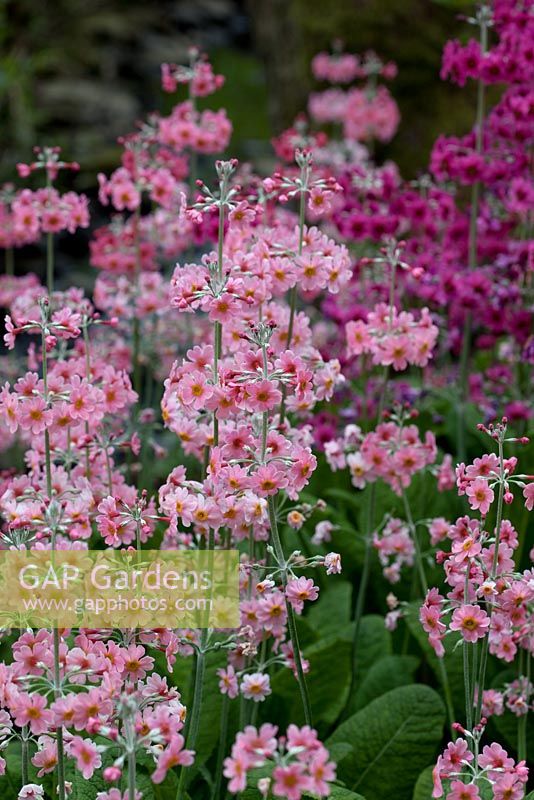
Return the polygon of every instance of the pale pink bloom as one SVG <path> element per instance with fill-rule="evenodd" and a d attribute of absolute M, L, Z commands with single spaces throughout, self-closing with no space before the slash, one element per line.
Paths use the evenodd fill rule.
<path fill-rule="evenodd" d="M 494 689 L 484 690 L 482 697 L 482 715 L 489 718 L 492 715 L 501 716 L 504 710 L 503 695 Z"/>
<path fill-rule="evenodd" d="M 53 715 L 51 710 L 46 708 L 47 702 L 45 697 L 36 693 L 31 694 L 23 693 L 18 693 L 13 709 L 14 721 L 20 728 L 27 724 L 34 735 L 38 735 L 46 732 L 53 723 Z"/>
<path fill-rule="evenodd" d="M 285 588 L 285 592 L 286 596 L 297 613 L 301 613 L 305 601 L 313 601 L 317 599 L 319 592 L 319 588 L 315 586 L 312 579 L 301 576 L 300 578 L 289 580 Z"/>
<path fill-rule="evenodd" d="M 508 773 L 497 778 L 493 788 L 493 800 L 522 800 L 525 796 L 525 788 L 522 782 L 513 773 Z"/>
<path fill-rule="evenodd" d="M 534 507 L 534 482 L 531 482 L 524 487 L 523 491 L 523 495 L 525 499 L 525 505 L 528 511 L 532 511 Z"/>
<path fill-rule="evenodd" d="M 347 347 L 349 355 L 356 356 L 368 351 L 371 345 L 371 336 L 367 324 L 361 320 L 348 322 L 346 326 Z"/>
<path fill-rule="evenodd" d="M 236 206 L 229 214 L 229 221 L 237 228 L 242 228 L 254 221 L 256 214 L 255 209 L 248 205 L 247 201 L 241 201 Z"/>
<path fill-rule="evenodd" d="M 431 544 L 434 546 L 447 537 L 450 525 L 448 521 L 443 516 L 432 520 L 430 524 L 429 529 Z"/>
<path fill-rule="evenodd" d="M 460 631 L 465 641 L 472 643 L 485 636 L 488 630 L 490 623 L 490 619 L 485 611 L 476 605 L 466 604 L 454 610 L 450 625 L 450 629 L 454 631 Z"/>
<path fill-rule="evenodd" d="M 482 549 L 481 543 L 473 537 L 468 536 L 462 540 L 457 540 L 452 543 L 452 553 L 455 555 L 454 560 L 457 564 L 461 563 L 467 559 L 472 559 L 479 555 Z"/>
<path fill-rule="evenodd" d="M 493 473 L 500 474 L 500 463 L 498 457 L 493 453 L 484 455 L 480 458 L 475 458 L 472 465 L 467 466 L 465 474 L 468 479 L 472 480 L 478 477 L 488 478 Z"/>
<path fill-rule="evenodd" d="M 282 396 L 281 391 L 270 381 L 266 379 L 254 383 L 248 384 L 246 388 L 247 396 L 247 406 L 251 411 L 262 412 L 271 410 L 281 402 Z"/>
<path fill-rule="evenodd" d="M 486 745 L 479 756 L 478 761 L 479 766 L 483 768 L 490 768 L 489 777 L 494 780 L 499 777 L 500 772 L 492 772 L 492 770 L 501 770 L 508 771 L 514 767 L 514 760 L 508 756 L 508 753 L 504 750 L 500 744 L 495 742 L 490 745 Z"/>
<path fill-rule="evenodd" d="M 206 402 L 211 396 L 213 392 L 213 387 L 209 384 L 205 375 L 199 372 L 195 372 L 185 376 L 180 384 L 179 391 L 180 398 L 185 405 L 189 406 L 198 411 L 204 407 Z"/>
<path fill-rule="evenodd" d="M 326 568 L 326 572 L 328 575 L 333 574 L 337 574 L 341 573 L 342 569 L 341 564 L 341 557 L 339 553 L 331 552 L 325 556 L 324 563 Z"/>
<path fill-rule="evenodd" d="M 80 736 L 74 736 L 67 744 L 66 748 L 69 755 L 75 759 L 77 768 L 86 780 L 92 777 L 95 770 L 101 766 L 102 762 L 101 757 L 96 745 L 89 739 L 85 739 Z"/>
<path fill-rule="evenodd" d="M 228 791 L 234 794 L 244 791 L 247 781 L 247 770 L 249 767 L 249 758 L 243 752 L 238 752 L 234 755 L 234 747 L 231 758 L 226 758 L 224 762 L 224 769 L 223 773 L 225 777 L 229 779 L 228 786 Z"/>
<path fill-rule="evenodd" d="M 179 765 L 183 767 L 189 766 L 193 764 L 195 754 L 194 751 L 183 749 L 185 741 L 183 736 L 179 733 L 174 735 L 170 743 L 167 747 L 159 756 L 157 763 L 156 769 L 152 774 L 152 781 L 157 784 L 163 781 L 169 769 Z"/>
<path fill-rule="evenodd" d="M 480 510 L 481 515 L 485 516 L 488 513 L 490 506 L 494 499 L 494 492 L 488 484 L 486 480 L 482 478 L 476 478 L 466 487 L 466 495 L 468 496 L 470 505 L 473 510 Z"/>
<path fill-rule="evenodd" d="M 247 699 L 256 702 L 263 702 L 267 696 L 271 694 L 270 680 L 268 674 L 258 673 L 244 675 L 240 687 L 241 694 Z"/>
<path fill-rule="evenodd" d="M 480 796 L 478 788 L 474 783 L 466 784 L 458 780 L 453 780 L 451 784 L 450 790 L 446 796 L 446 800 L 479 800 Z"/>
<path fill-rule="evenodd" d="M 217 670 L 217 674 L 220 678 L 219 683 L 219 688 L 222 694 L 227 694 L 230 699 L 237 697 L 239 690 L 237 677 L 233 666 L 229 665 L 226 669 L 222 668 Z"/>
<path fill-rule="evenodd" d="M 150 656 L 145 655 L 145 648 L 139 645 L 131 644 L 126 650 L 124 654 L 124 670 L 128 677 L 133 680 L 143 679 L 148 671 L 152 669 L 154 665 L 154 659 Z"/>
<path fill-rule="evenodd" d="M 51 426 L 53 419 L 53 412 L 49 410 L 43 398 L 39 397 L 26 400 L 19 406 L 19 421 L 20 427 L 24 430 L 29 430 L 32 434 L 37 435 L 43 432 L 46 428 Z"/>
<path fill-rule="evenodd" d="M 306 774 L 305 765 L 300 762 L 295 762 L 286 766 L 281 765 L 274 768 L 272 776 L 274 782 L 272 791 L 274 796 L 284 798 L 287 800 L 300 800 L 304 792 L 311 791 L 312 782 L 309 776 Z"/>
<path fill-rule="evenodd" d="M 32 783 L 23 786 L 20 790 L 18 796 L 18 800 L 41 800 L 44 796 L 44 791 L 43 786 Z"/>
<path fill-rule="evenodd" d="M 281 489 L 287 487 L 289 481 L 285 474 L 272 463 L 267 465 L 259 467 L 251 476 L 251 488 L 261 496 L 264 497 L 274 495 Z"/>
<path fill-rule="evenodd" d="M 39 749 L 32 758 L 31 761 L 34 766 L 38 768 L 37 777 L 42 777 L 43 775 L 54 771 L 57 765 L 57 747 L 55 741 L 49 737 L 45 736 L 39 738 Z"/>

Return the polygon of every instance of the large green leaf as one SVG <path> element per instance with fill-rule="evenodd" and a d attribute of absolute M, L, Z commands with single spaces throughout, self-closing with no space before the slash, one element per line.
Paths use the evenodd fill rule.
<path fill-rule="evenodd" d="M 351 743 L 353 750 L 352 756 L 345 757 L 339 766 L 339 778 L 354 791 L 360 791 L 370 800 L 383 800 L 388 797 L 397 800 L 411 800 L 415 783 L 420 773 L 434 758 L 443 733 L 445 710 L 439 695 L 433 690 L 423 685 L 412 685 L 395 689 L 378 698 L 344 722 L 327 741 L 327 746 L 340 741 Z"/>
<path fill-rule="evenodd" d="M 392 652 L 391 633 L 385 628 L 384 617 L 377 615 L 365 615 L 361 620 L 357 646 L 357 666 L 355 680 L 357 686 L 367 672 L 376 661 Z"/>
<path fill-rule="evenodd" d="M 391 633 L 385 628 L 383 616 L 375 615 L 366 615 L 361 619 L 356 652 L 356 668 L 354 676 L 353 690 L 345 711 L 344 718 L 348 717 L 363 705 L 356 705 L 357 692 L 366 678 L 369 672 L 378 661 L 392 653 Z M 352 627 L 354 637 L 354 623 Z"/>
<path fill-rule="evenodd" d="M 407 656 L 392 655 L 381 658 L 371 666 L 357 687 L 354 696 L 351 706 L 354 711 L 359 710 L 378 697 L 395 688 L 413 683 L 415 672 L 420 661 L 414 656 Z"/>
<path fill-rule="evenodd" d="M 331 632 L 335 620 L 335 626 L 348 624 L 350 620 L 351 603 L 353 586 L 347 581 L 334 577 L 332 583 L 327 585 L 326 589 L 321 591 L 319 600 L 311 606 L 306 619 L 312 627 L 323 632 Z"/>
<path fill-rule="evenodd" d="M 304 649 L 304 655 L 310 664 L 310 670 L 306 677 L 312 708 L 312 714 L 315 723 L 333 724 L 346 703 L 351 681 L 351 658 L 352 648 L 350 636 L 325 639 Z M 292 672 L 285 669 L 277 673 L 272 682 L 273 692 L 283 697 L 289 706 L 289 718 L 294 722 L 303 723 L 303 712 L 297 683 Z"/>
<path fill-rule="evenodd" d="M 412 800 L 432 800 L 433 782 L 432 778 L 433 764 L 424 769 L 420 774 L 415 785 Z"/>
<path fill-rule="evenodd" d="M 446 674 L 455 708 L 458 714 L 464 714 L 464 681 L 462 653 L 460 648 L 453 650 L 459 636 L 447 636 L 444 641 L 445 655 L 442 660 L 438 658 L 428 641 L 428 637 L 419 620 L 419 603 L 410 603 L 407 607 L 405 618 L 408 628 L 420 647 L 437 680 L 443 688 L 444 677 Z"/>

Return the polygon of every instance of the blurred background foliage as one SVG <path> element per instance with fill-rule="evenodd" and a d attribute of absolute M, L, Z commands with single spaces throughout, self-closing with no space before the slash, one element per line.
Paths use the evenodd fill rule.
<path fill-rule="evenodd" d="M 0 0 L 0 181 L 15 179 L 14 162 L 30 159 L 33 144 L 60 144 L 67 159 L 78 160 L 83 166 L 75 187 L 81 191 L 94 187 L 96 171 L 114 169 L 119 153 L 116 138 L 134 128 L 136 120 L 153 109 L 168 111 L 174 100 L 160 91 L 159 66 L 162 61 L 185 62 L 188 47 L 194 43 L 209 52 L 217 70 L 226 74 L 226 86 L 204 104 L 211 107 L 226 106 L 235 127 L 230 153 L 244 159 L 268 157 L 270 137 L 284 129 L 305 106 L 307 93 L 313 86 L 309 65 L 311 57 L 339 37 L 349 51 L 360 52 L 371 49 L 399 64 L 399 75 L 391 88 L 401 108 L 402 122 L 398 136 L 378 156 L 395 158 L 407 178 L 424 169 L 432 143 L 439 132 L 467 131 L 473 121 L 473 97 L 469 89 L 463 91 L 439 81 L 441 52 L 447 37 L 465 34 L 467 26 L 457 18 L 460 11 L 469 10 L 469 3 L 456 0 Z"/>

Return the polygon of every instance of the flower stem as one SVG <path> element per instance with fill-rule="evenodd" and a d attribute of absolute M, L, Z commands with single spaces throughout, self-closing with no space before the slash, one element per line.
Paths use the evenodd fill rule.
<path fill-rule="evenodd" d="M 58 796 L 61 800 L 65 800 L 66 794 L 64 757 L 63 728 L 60 724 L 56 730 L 57 760 L 58 786 Z M 54 695 L 57 700 L 61 695 L 60 656 L 60 638 L 59 631 L 56 626 L 53 630 L 53 665 L 54 687 Z M 49 504 L 52 499 L 51 453 L 49 432 L 46 428 L 44 433 L 45 453 L 46 491 Z M 48 367 L 47 362 L 46 339 L 43 330 L 42 341 L 42 357 L 43 373 L 44 395 L 45 401 L 48 406 Z M 51 545 L 52 551 L 55 546 L 55 536 L 52 534 Z"/>
<path fill-rule="evenodd" d="M 497 506 L 494 552 L 490 577 L 490 581 L 494 581 L 497 571 L 500 539 L 503 515 L 504 483 L 504 462 L 503 443 L 501 437 L 498 442 L 498 447 L 500 479 Z M 475 724 L 479 724 L 482 714 L 482 697 L 484 689 L 489 647 L 489 637 L 487 634 L 483 643 L 477 687 L 478 687 L 478 693 L 475 717 Z M 490 603 L 487 610 L 488 616 L 491 620 L 494 605 Z"/>
<path fill-rule="evenodd" d="M 472 313 L 467 311 L 464 323 L 459 370 L 459 381 L 460 393 L 457 422 L 457 449 L 459 461 L 464 461 L 466 456 L 465 433 L 465 415 L 468 392 L 469 363 L 470 357 L 472 326 Z M 478 239 L 477 227 L 481 188 L 481 181 L 477 181 L 472 185 L 471 196 L 468 252 L 469 256 L 469 269 L 476 269 L 478 261 L 477 247 Z M 476 123 L 476 136 L 475 149 L 478 156 L 483 152 L 483 128 L 485 109 L 485 85 L 479 78 L 477 90 Z M 480 33 L 481 52 L 484 56 L 488 46 L 488 29 L 486 20 L 482 18 Z"/>
<path fill-rule="evenodd" d="M 133 749 L 128 752 L 128 800 L 136 800 L 136 757 L 135 750 Z"/>
<path fill-rule="evenodd" d="M 304 168 L 302 176 L 303 183 L 303 187 L 300 193 L 299 210 L 299 234 L 297 254 L 301 257 L 303 246 L 305 218 L 306 191 L 304 187 L 307 183 L 307 177 L 304 176 Z M 297 296 L 297 287 L 296 285 L 291 288 L 289 296 L 290 312 L 286 346 L 288 350 L 292 343 L 294 328 L 294 321 L 296 312 Z M 285 405 L 287 389 L 284 384 L 282 388 L 282 398 L 280 408 L 280 426 L 285 422 Z"/>
<path fill-rule="evenodd" d="M 47 258 L 46 260 L 47 288 L 50 299 L 54 290 L 54 245 L 53 234 L 49 232 L 47 235 L 46 245 L 47 243 Z"/>
<path fill-rule="evenodd" d="M 223 697 L 221 712 L 220 731 L 215 776 L 215 780 L 212 795 L 212 800 L 218 800 L 221 794 L 223 773 L 223 763 L 226 750 L 228 729 L 229 711 L 229 699 L 227 693 Z"/>
<path fill-rule="evenodd" d="M 193 697 L 191 701 L 191 705 L 190 716 L 188 713 L 187 749 L 194 750 L 199 729 L 200 723 L 204 679 L 205 671 L 205 649 L 207 642 L 207 637 L 208 633 L 207 629 L 203 629 L 199 648 L 196 657 Z M 182 800 L 184 795 L 185 787 L 186 768 L 182 766 L 177 789 L 176 800 Z"/>
<path fill-rule="evenodd" d="M 132 356 L 133 378 L 133 387 L 138 396 L 138 405 L 141 401 L 141 375 L 140 352 L 141 337 L 140 322 L 139 316 L 134 304 L 134 310 L 132 336 Z M 139 286 L 141 271 L 140 230 L 141 209 L 140 205 L 135 209 L 134 216 L 134 243 L 135 251 L 134 280 L 134 290 L 135 300 L 136 302 L 139 294 Z"/>
<path fill-rule="evenodd" d="M 417 528 L 414 522 L 409 502 L 405 490 L 402 494 L 406 518 L 408 523 L 415 549 L 417 568 L 421 585 L 424 595 L 428 594 L 428 586 Z M 440 657 L 437 660 L 438 669 L 443 690 L 451 731 L 455 739 L 455 733 L 452 727 L 455 721 L 451 690 L 446 667 L 444 662 Z"/>
<path fill-rule="evenodd" d="M 293 648 L 293 652 L 297 676 L 303 707 L 305 721 L 307 725 L 312 725 L 312 719 L 311 706 L 303 668 L 294 611 L 292 606 L 286 596 L 285 600 L 289 633 Z M 272 539 L 274 549 L 279 566 L 281 570 L 282 584 L 284 588 L 287 584 L 287 566 L 279 534 L 276 513 L 276 507 L 274 495 L 268 498 L 268 508 Z"/>
<path fill-rule="evenodd" d="M 22 759 L 21 757 L 22 765 L 22 787 L 29 783 L 29 761 L 28 736 L 28 726 L 24 725 L 22 728 L 22 737 L 21 741 L 22 747 Z"/>

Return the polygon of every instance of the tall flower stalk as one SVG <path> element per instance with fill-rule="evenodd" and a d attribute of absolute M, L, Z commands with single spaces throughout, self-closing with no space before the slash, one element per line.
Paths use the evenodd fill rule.
<path fill-rule="evenodd" d="M 458 412 L 457 446 L 459 460 L 463 461 L 466 456 L 465 448 L 466 406 L 468 395 L 469 362 L 471 349 L 472 319 L 472 312 L 468 310 L 465 316 L 460 357 L 459 372 L 460 400 Z M 478 262 L 478 219 L 482 182 L 478 180 L 473 183 L 471 191 L 470 214 L 468 245 L 468 265 L 470 270 L 476 269 Z M 483 79 L 479 76 L 477 84 L 477 93 L 475 127 L 475 152 L 477 156 L 482 156 L 484 145 L 485 86 Z M 480 44 L 481 54 L 483 59 L 488 47 L 488 31 L 491 24 L 491 7 L 483 5 L 478 11 L 475 22 L 480 26 Z"/>
<path fill-rule="evenodd" d="M 48 301 L 43 301 L 41 305 L 42 315 L 42 368 L 44 400 L 47 408 L 49 404 L 48 379 L 47 348 L 47 324 L 51 307 Z M 57 787 L 59 800 L 65 800 L 66 796 L 65 769 L 65 756 L 62 725 L 58 725 L 56 729 L 57 761 Z M 53 673 L 54 695 L 57 700 L 61 697 L 61 672 L 60 649 L 61 638 L 58 627 L 53 627 Z M 44 436 L 45 462 L 46 491 L 49 513 L 52 518 L 50 513 L 53 502 L 52 473 L 52 463 L 49 430 L 45 427 Z M 52 528 L 51 543 L 51 549 L 55 549 L 55 530 Z"/>

